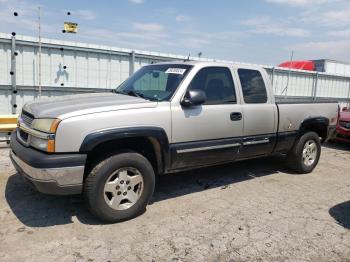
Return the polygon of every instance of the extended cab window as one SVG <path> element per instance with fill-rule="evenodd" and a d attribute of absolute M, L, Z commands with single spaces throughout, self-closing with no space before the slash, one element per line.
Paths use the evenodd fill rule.
<path fill-rule="evenodd" d="M 240 80 L 243 93 L 243 95 L 245 103 L 266 103 L 267 101 L 267 96 L 266 89 L 264 81 L 260 72 L 256 70 L 244 69 L 238 69 L 238 73 Z"/>
<path fill-rule="evenodd" d="M 189 86 L 189 90 L 202 90 L 205 92 L 207 99 L 205 104 L 215 104 L 232 103 L 236 103 L 236 97 L 235 92 L 234 85 L 231 73 L 229 69 L 225 67 L 208 67 L 200 70 L 196 75 L 191 82 Z"/>

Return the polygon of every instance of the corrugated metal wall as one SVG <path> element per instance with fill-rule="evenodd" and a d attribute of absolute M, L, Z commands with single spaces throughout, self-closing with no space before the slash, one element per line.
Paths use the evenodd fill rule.
<path fill-rule="evenodd" d="M 147 64 L 154 62 L 173 60 L 186 59 L 186 57 L 169 54 L 150 52 L 104 46 L 47 39 L 43 39 L 42 50 L 42 97 L 53 97 L 84 92 L 98 92 L 114 88 L 127 78 L 134 71 Z M 23 104 L 38 97 L 38 46 L 36 38 L 20 36 L 16 36 L 16 72 L 17 92 L 15 96 L 15 102 L 12 98 L 11 75 L 11 39 L 8 35 L 0 34 L 0 114 L 9 114 L 15 109 L 18 113 Z M 349 102 L 350 86 L 350 77 L 339 76 L 322 73 L 292 70 L 264 66 L 267 70 L 273 83 L 275 94 L 284 96 L 303 97 L 312 97 L 335 98 L 344 105 Z M 197 60 L 214 61 L 211 59 L 193 58 Z M 231 62 L 229 61 L 217 60 L 223 62 Z"/>

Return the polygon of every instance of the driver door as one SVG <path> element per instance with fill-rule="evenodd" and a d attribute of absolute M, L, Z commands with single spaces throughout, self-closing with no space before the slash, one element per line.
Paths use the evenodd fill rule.
<path fill-rule="evenodd" d="M 179 103 L 172 106 L 172 168 L 177 169 L 215 164 L 223 162 L 232 161 L 237 157 L 239 151 L 243 129 L 242 109 L 241 105 L 237 103 L 237 99 L 235 86 L 230 69 L 226 67 L 206 67 L 199 70 L 190 83 L 187 90 L 202 90 L 206 95 L 206 102 L 198 106 L 183 106 Z"/>

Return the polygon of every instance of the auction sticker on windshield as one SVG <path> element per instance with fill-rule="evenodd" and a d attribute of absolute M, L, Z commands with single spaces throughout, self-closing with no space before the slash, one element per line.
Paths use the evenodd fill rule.
<path fill-rule="evenodd" d="M 165 73 L 168 74 L 178 74 L 183 75 L 185 73 L 186 69 L 180 68 L 168 68 Z"/>

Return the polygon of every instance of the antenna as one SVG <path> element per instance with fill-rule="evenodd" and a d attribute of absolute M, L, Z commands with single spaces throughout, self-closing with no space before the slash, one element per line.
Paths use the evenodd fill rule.
<path fill-rule="evenodd" d="M 287 92 L 289 84 L 290 77 L 291 73 L 291 69 L 293 62 L 294 52 L 292 49 L 291 55 L 289 67 L 287 82 L 286 87 L 282 90 L 281 94 L 282 96 L 285 91 L 285 97 L 287 96 Z"/>

